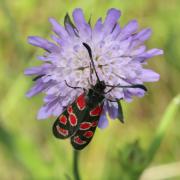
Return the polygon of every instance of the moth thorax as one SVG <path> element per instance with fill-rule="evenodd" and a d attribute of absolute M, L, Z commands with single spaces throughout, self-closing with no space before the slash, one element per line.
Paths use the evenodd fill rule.
<path fill-rule="evenodd" d="M 103 93 L 106 87 L 105 82 L 104 81 L 100 81 L 96 83 L 94 87 L 94 89 L 96 92 L 100 92 L 101 93 L 102 91 Z"/>

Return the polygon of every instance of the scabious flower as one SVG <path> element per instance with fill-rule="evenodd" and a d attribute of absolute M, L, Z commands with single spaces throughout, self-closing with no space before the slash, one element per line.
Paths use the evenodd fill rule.
<path fill-rule="evenodd" d="M 27 93 L 28 98 L 43 92 L 45 95 L 44 100 L 44 104 L 39 111 L 37 118 L 40 119 L 45 119 L 51 116 L 59 116 L 67 106 L 73 102 L 83 91 L 80 89 L 73 89 L 67 86 L 68 85 L 81 87 L 87 90 L 90 88 L 89 80 L 90 76 L 90 60 L 86 48 L 81 44 L 84 42 L 88 44 L 91 48 L 95 65 L 99 78 L 107 84 L 115 85 L 119 84 L 123 86 L 135 84 L 142 84 L 145 82 L 150 82 L 157 81 L 160 75 L 149 69 L 144 68 L 144 66 L 151 57 L 163 54 L 163 51 L 159 49 L 150 49 L 149 51 L 143 43 L 150 37 L 152 32 L 150 28 L 143 29 L 138 32 L 138 24 L 136 20 L 131 20 L 128 24 L 123 27 L 120 27 L 118 20 L 121 14 L 120 10 L 114 9 L 108 10 L 107 15 L 103 23 L 101 18 L 99 18 L 93 28 L 85 19 L 81 9 L 75 9 L 72 14 L 74 22 L 74 24 L 68 15 L 66 15 L 65 20 L 64 27 L 58 23 L 55 19 L 51 18 L 49 20 L 52 25 L 54 34 L 51 37 L 53 41 L 52 42 L 37 36 L 32 36 L 28 37 L 28 42 L 34 46 L 40 47 L 46 51 L 43 55 L 37 58 L 43 62 L 42 66 L 27 68 L 24 73 L 29 76 L 38 76 L 35 82 L 35 86 Z M 115 88 L 106 95 L 106 98 L 111 99 L 123 99 L 126 101 L 131 101 L 133 96 L 143 97 L 146 92 L 140 88 Z M 107 112 L 112 119 L 117 118 L 118 112 L 118 108 L 117 103 L 105 100 L 102 114 L 98 126 L 102 128 L 106 127 L 108 123 L 106 116 Z M 96 76 L 93 74 L 92 79 L 94 85 L 97 80 Z"/>

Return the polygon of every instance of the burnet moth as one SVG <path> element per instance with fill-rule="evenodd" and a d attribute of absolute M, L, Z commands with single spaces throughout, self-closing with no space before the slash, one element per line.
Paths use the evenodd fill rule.
<path fill-rule="evenodd" d="M 62 114 L 58 117 L 54 123 L 53 128 L 53 133 L 56 138 L 62 139 L 71 138 L 71 143 L 73 147 L 77 150 L 81 150 L 89 144 L 93 137 L 99 121 L 103 107 L 103 104 L 105 99 L 109 101 L 114 101 L 118 103 L 119 115 L 118 117 L 121 122 L 124 122 L 122 107 L 119 99 L 114 100 L 106 99 L 105 95 L 111 91 L 115 88 L 140 88 L 147 91 L 146 87 L 140 84 L 127 86 L 115 85 L 107 85 L 104 81 L 100 80 L 95 67 L 90 46 L 84 42 L 83 45 L 87 50 L 90 60 L 90 71 L 95 73 L 97 80 L 95 85 L 91 84 L 91 88 L 87 91 L 86 90 L 71 104 L 66 108 Z M 82 87 L 73 87 L 65 82 L 68 87 L 76 89 Z M 92 82 L 92 72 L 90 75 L 90 79 Z M 110 87 L 108 91 L 105 91 L 106 87 Z"/>

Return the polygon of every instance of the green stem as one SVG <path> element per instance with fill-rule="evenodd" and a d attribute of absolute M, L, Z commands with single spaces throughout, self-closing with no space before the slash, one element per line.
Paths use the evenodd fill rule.
<path fill-rule="evenodd" d="M 73 150 L 73 157 L 74 155 L 73 160 L 73 167 L 74 179 L 76 180 L 80 180 L 79 170 L 78 165 L 79 155 L 79 151 L 75 150 Z"/>
<path fill-rule="evenodd" d="M 153 140 L 149 147 L 148 152 L 148 159 L 146 165 L 147 165 L 151 162 L 155 155 L 164 137 L 168 127 L 169 127 L 170 123 L 174 120 L 176 113 L 177 113 L 180 106 L 180 94 L 173 98 L 173 99 L 168 106 L 160 122 L 160 123 L 159 127 L 158 127 Z"/>

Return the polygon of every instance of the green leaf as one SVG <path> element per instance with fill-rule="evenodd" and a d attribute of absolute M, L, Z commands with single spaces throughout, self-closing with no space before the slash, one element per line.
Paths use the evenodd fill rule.
<path fill-rule="evenodd" d="M 118 119 L 123 123 L 124 123 L 124 119 L 122 106 L 120 100 L 117 100 L 118 106 Z"/>
<path fill-rule="evenodd" d="M 74 32 L 76 35 L 76 36 L 80 36 L 77 34 L 78 31 L 76 27 L 71 20 L 71 19 L 68 13 L 67 12 L 64 18 L 64 25 L 66 30 L 68 31 L 67 27 L 67 23 L 68 24 L 73 28 Z"/>
<path fill-rule="evenodd" d="M 66 27 L 67 24 L 72 25 L 70 26 L 74 29 L 76 29 L 76 28 L 72 21 L 71 20 L 71 19 L 68 13 L 67 12 L 64 18 L 64 26 Z"/>
<path fill-rule="evenodd" d="M 92 15 L 90 15 L 88 22 L 88 23 L 90 26 L 91 28 L 91 21 Z"/>

